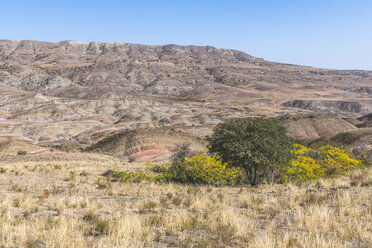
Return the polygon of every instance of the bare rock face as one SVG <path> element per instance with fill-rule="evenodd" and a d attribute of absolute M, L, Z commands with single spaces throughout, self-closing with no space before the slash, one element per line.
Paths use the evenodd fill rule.
<path fill-rule="evenodd" d="M 56 43 L 33 41 L 20 41 L 0 40 L 0 133 L 3 139 L 25 141 L 40 145 L 61 144 L 68 141 L 89 144 L 94 143 L 119 131 L 139 129 L 143 130 L 176 127 L 202 127 L 194 132 L 201 137 L 205 126 L 214 125 L 233 117 L 264 116 L 281 116 L 290 114 L 324 112 L 331 113 L 350 118 L 357 118 L 372 111 L 372 71 L 347 71 L 331 70 L 269 62 L 238 51 L 211 47 L 167 45 L 163 46 L 150 46 L 117 42 L 113 43 L 64 41 Z M 162 153 L 167 154 L 172 149 L 154 142 L 150 147 L 140 146 L 133 157 L 143 159 L 149 154 Z M 321 131 L 300 130 L 293 136 L 304 137 L 318 137 Z"/>

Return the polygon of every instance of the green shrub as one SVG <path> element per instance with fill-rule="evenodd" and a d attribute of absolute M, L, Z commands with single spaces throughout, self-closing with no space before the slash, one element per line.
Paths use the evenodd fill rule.
<path fill-rule="evenodd" d="M 132 176 L 132 172 L 126 170 L 124 171 L 113 171 L 112 176 L 112 182 L 128 182 L 130 181 Z"/>
<path fill-rule="evenodd" d="M 201 184 L 226 185 L 229 184 L 235 184 L 240 175 L 240 170 L 236 168 L 230 168 L 227 163 L 222 162 L 219 157 L 215 156 L 209 156 L 203 154 L 184 159 L 174 163 L 167 168 L 161 175 L 157 177 L 157 180 L 162 182 L 166 181 L 170 181 L 182 183 Z"/>
<path fill-rule="evenodd" d="M 112 182 L 134 182 L 151 181 L 154 179 L 147 173 L 140 169 L 138 169 L 134 172 L 132 172 L 127 170 L 119 171 L 111 170 L 103 174 L 107 177 L 110 177 Z"/>
<path fill-rule="evenodd" d="M 164 173 L 168 171 L 168 166 L 166 165 L 160 164 L 162 165 L 154 165 L 150 168 L 152 172 L 159 173 Z"/>
<path fill-rule="evenodd" d="M 147 173 L 140 169 L 137 169 L 136 171 L 131 174 L 131 181 L 134 182 L 151 181 L 152 179 L 152 178 L 149 174 L 148 176 L 148 171 Z"/>
<path fill-rule="evenodd" d="M 23 156 L 21 155 L 27 155 L 27 151 L 21 150 L 20 149 L 17 153 L 17 155 Z"/>

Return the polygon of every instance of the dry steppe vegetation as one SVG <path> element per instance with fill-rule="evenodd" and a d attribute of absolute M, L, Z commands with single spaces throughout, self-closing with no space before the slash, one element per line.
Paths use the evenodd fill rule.
<path fill-rule="evenodd" d="M 371 179 L 357 171 L 350 176 L 306 182 L 301 185 L 287 184 L 261 185 L 256 187 L 243 186 L 229 187 L 198 186 L 174 184 L 158 184 L 153 182 L 131 183 L 110 182 L 104 181 L 98 184 L 98 178 L 108 169 L 127 170 L 148 166 L 146 164 L 103 161 L 70 161 L 1 162 L 0 168 L 0 247 L 7 247 L 367 247 L 372 247 L 372 194 Z"/>

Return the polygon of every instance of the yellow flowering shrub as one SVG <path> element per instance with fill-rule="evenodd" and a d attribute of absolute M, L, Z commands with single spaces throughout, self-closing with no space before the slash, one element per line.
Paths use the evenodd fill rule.
<path fill-rule="evenodd" d="M 224 185 L 231 184 L 235 183 L 240 174 L 240 170 L 236 168 L 230 168 L 227 163 L 221 162 L 220 158 L 216 156 L 209 156 L 203 154 L 195 156 L 176 162 L 169 166 L 167 170 L 163 172 L 163 179 L 166 178 L 166 181 L 171 181 L 183 183 L 202 184 Z"/>
<path fill-rule="evenodd" d="M 350 157 L 348 153 L 344 150 L 339 148 L 328 145 L 315 149 L 308 148 L 302 145 L 295 144 L 293 152 L 294 157 L 286 170 L 286 175 L 294 181 L 299 181 L 316 179 L 322 177 L 331 177 L 336 175 L 345 174 L 354 169 L 359 167 L 363 164 L 360 160 Z"/>
<path fill-rule="evenodd" d="M 328 145 L 320 148 L 318 152 L 319 152 L 319 162 L 325 169 L 326 167 L 326 172 L 328 176 L 332 176 L 335 174 L 344 174 L 363 165 L 361 160 L 351 158 L 345 150 Z"/>

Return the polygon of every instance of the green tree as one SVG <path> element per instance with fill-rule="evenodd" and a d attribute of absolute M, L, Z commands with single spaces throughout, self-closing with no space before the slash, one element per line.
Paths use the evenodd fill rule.
<path fill-rule="evenodd" d="M 293 140 L 286 135 L 286 130 L 275 118 L 234 118 L 220 124 L 215 127 L 213 135 L 208 139 L 209 143 L 209 151 L 220 156 L 223 161 L 235 166 L 240 167 L 244 169 L 251 185 L 254 186 L 261 182 L 268 181 L 273 182 L 279 172 L 281 174 L 281 168 L 289 163 L 292 157 L 291 151 L 293 147 Z"/>

